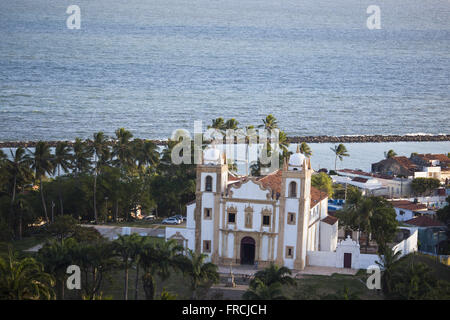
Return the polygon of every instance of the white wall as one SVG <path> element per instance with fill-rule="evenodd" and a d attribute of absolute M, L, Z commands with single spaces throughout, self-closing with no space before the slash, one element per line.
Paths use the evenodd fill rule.
<path fill-rule="evenodd" d="M 307 255 L 308 265 L 315 266 L 335 267 L 336 261 L 336 252 L 326 251 L 307 251 Z"/>

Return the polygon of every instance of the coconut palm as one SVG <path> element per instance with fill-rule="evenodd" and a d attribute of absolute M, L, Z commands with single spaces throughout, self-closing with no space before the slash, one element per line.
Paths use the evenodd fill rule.
<path fill-rule="evenodd" d="M 139 168 L 146 166 L 156 167 L 159 162 L 159 154 L 157 145 L 153 142 L 149 140 L 134 139 L 133 144 L 133 152 L 135 155 L 138 167 Z"/>
<path fill-rule="evenodd" d="M 271 114 L 269 114 L 266 118 L 262 120 L 263 122 L 264 123 L 260 125 L 257 127 L 263 128 L 269 131 L 269 133 L 273 131 L 271 130 L 278 128 L 278 124 L 276 118 Z"/>
<path fill-rule="evenodd" d="M 61 174 L 61 169 L 66 173 L 70 171 L 71 167 L 71 160 L 72 156 L 71 153 L 71 149 L 67 142 L 58 142 L 55 149 L 55 153 L 52 161 L 54 168 L 53 176 L 57 172 L 59 178 Z M 64 215 L 63 203 L 62 196 L 61 185 L 58 191 L 58 195 L 60 203 L 60 215 Z"/>
<path fill-rule="evenodd" d="M 242 298 L 245 300 L 285 300 L 288 298 L 282 294 L 282 287 L 281 283 L 277 282 L 267 285 L 259 279 L 255 279 L 253 288 L 251 287 L 243 294 Z"/>
<path fill-rule="evenodd" d="M 299 151 L 307 157 L 311 157 L 312 153 L 312 151 L 310 147 L 306 142 L 302 142 L 300 145 Z"/>
<path fill-rule="evenodd" d="M 13 209 L 16 197 L 17 184 L 18 180 L 23 181 L 31 180 L 32 176 L 32 173 L 30 168 L 32 161 L 30 157 L 26 152 L 26 150 L 22 147 L 18 147 L 14 153 L 10 148 L 11 159 L 5 159 L 6 165 L 9 172 L 12 177 L 13 182 L 11 202 L 10 203 L 10 215 L 9 220 L 12 225 L 13 217 Z"/>
<path fill-rule="evenodd" d="M 88 146 L 87 142 L 84 141 L 77 137 L 73 145 L 73 149 L 72 166 L 74 169 L 75 174 L 79 174 L 83 172 L 87 172 L 90 168 L 92 160 L 93 153 L 92 149 Z"/>
<path fill-rule="evenodd" d="M 225 129 L 230 129 L 234 130 L 238 129 L 239 122 L 234 118 L 230 118 L 232 119 L 227 120 L 225 124 Z"/>
<path fill-rule="evenodd" d="M 0 300 L 33 300 L 44 299 L 49 300 L 55 298 L 53 287 L 55 282 L 52 276 L 44 271 L 43 265 L 32 258 L 28 257 L 18 261 L 10 249 L 8 257 L 4 258 L 0 257 Z"/>
<path fill-rule="evenodd" d="M 98 219 L 97 208 L 97 178 L 101 171 L 101 167 L 107 165 L 107 161 L 109 160 L 110 156 L 110 151 L 107 139 L 103 132 L 99 131 L 101 132 L 94 133 L 93 137 L 93 141 L 91 143 L 91 149 L 94 156 L 94 166 L 95 164 L 94 173 L 94 185 L 93 196 L 94 218 L 96 224 Z"/>
<path fill-rule="evenodd" d="M 395 157 L 397 155 L 394 150 L 390 149 L 389 151 L 385 152 L 384 153 L 385 158 L 387 159 Z"/>
<path fill-rule="evenodd" d="M 126 167 L 132 165 L 134 161 L 132 155 L 131 140 L 133 136 L 131 132 L 123 128 L 120 128 L 115 131 L 116 136 L 115 143 L 113 147 L 113 151 L 112 153 L 115 158 L 114 163 L 118 168 L 119 166 L 122 170 Z"/>
<path fill-rule="evenodd" d="M 207 126 L 208 129 L 216 129 L 221 131 L 225 129 L 226 129 L 226 127 L 224 119 L 221 117 L 217 118 L 212 120 L 212 124 Z"/>
<path fill-rule="evenodd" d="M 393 252 L 395 251 L 389 248 L 384 251 L 384 255 L 379 255 L 379 260 L 381 261 L 376 261 L 376 264 L 379 265 L 382 272 L 382 289 L 385 294 L 389 294 L 391 291 L 392 276 L 394 271 L 393 268 L 396 264 L 396 262 L 400 259 L 401 255 L 401 251 Z"/>
<path fill-rule="evenodd" d="M 142 277 L 145 295 L 147 300 L 151 300 L 154 299 L 156 290 L 155 277 L 157 275 L 163 280 L 167 279 L 173 270 L 183 270 L 187 264 L 186 259 L 182 253 L 183 247 L 179 245 L 173 240 L 160 243 L 151 243 L 146 245 L 140 256 L 140 261 L 145 273 Z"/>
<path fill-rule="evenodd" d="M 55 276 L 57 284 L 59 288 L 59 299 L 64 299 L 65 280 L 67 267 L 72 264 L 72 261 L 70 251 L 72 246 L 76 245 L 76 241 L 71 238 L 60 241 L 54 240 L 47 243 L 39 250 L 38 255 L 38 259 L 43 263 L 46 272 Z"/>
<path fill-rule="evenodd" d="M 218 267 L 214 264 L 210 262 L 205 262 L 207 255 L 202 253 L 197 253 L 189 249 L 187 251 L 187 255 L 189 259 L 189 264 L 185 270 L 183 270 L 185 274 L 189 276 L 191 280 L 192 299 L 196 299 L 197 295 L 196 292 L 200 285 L 208 283 L 217 283 L 219 280 L 219 275 L 217 271 Z"/>
<path fill-rule="evenodd" d="M 130 235 L 123 235 L 125 236 L 120 235 L 114 242 L 114 249 L 117 254 L 121 257 L 124 269 L 124 300 L 128 300 L 128 280 L 129 270 L 133 265 L 135 261 L 136 255 L 136 247 L 135 243 L 142 237 L 135 233 Z"/>
<path fill-rule="evenodd" d="M 262 281 L 267 287 L 275 283 L 279 283 L 282 285 L 295 285 L 295 280 L 291 276 L 291 270 L 283 266 L 280 267 L 272 263 L 267 267 L 255 273 L 254 277 L 251 281 L 249 285 L 252 288 L 256 288 L 258 284 L 258 281 Z"/>
<path fill-rule="evenodd" d="M 47 209 L 44 196 L 43 185 L 42 181 L 46 174 L 51 175 L 53 172 L 53 168 L 52 157 L 48 143 L 41 141 L 36 144 L 34 153 L 32 153 L 32 163 L 31 167 L 35 172 L 35 179 L 39 179 L 39 188 L 41 196 L 41 199 L 44 211 L 45 219 L 48 223 L 48 218 Z"/>
<path fill-rule="evenodd" d="M 338 145 L 333 148 L 329 148 L 335 153 L 335 172 L 337 168 L 337 159 L 339 158 L 340 161 L 343 161 L 343 157 L 348 157 L 349 155 L 347 150 L 343 143 Z"/>

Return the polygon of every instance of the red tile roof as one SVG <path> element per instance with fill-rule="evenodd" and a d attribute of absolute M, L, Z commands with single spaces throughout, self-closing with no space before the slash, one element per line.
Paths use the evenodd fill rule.
<path fill-rule="evenodd" d="M 393 206 L 394 207 L 408 210 L 415 211 L 425 210 L 427 209 L 427 205 L 426 204 L 416 203 L 406 200 L 394 200 L 396 201 L 391 201 L 391 203 Z"/>
<path fill-rule="evenodd" d="M 443 154 L 418 154 L 416 155 L 426 161 L 438 160 L 441 162 L 447 163 L 450 162 L 450 158 L 447 155 Z"/>
<path fill-rule="evenodd" d="M 311 200 L 310 207 L 312 208 L 318 204 L 321 201 L 327 198 L 328 196 L 329 195 L 325 192 L 321 191 L 318 189 L 312 186 L 311 185 L 311 190 L 310 192 L 311 196 Z"/>
<path fill-rule="evenodd" d="M 369 180 L 368 179 L 359 177 L 355 177 L 351 180 L 357 182 L 365 183 Z"/>
<path fill-rule="evenodd" d="M 441 222 L 434 220 L 431 218 L 427 216 L 418 216 L 414 218 L 406 221 L 404 222 L 407 224 L 413 225 L 421 227 L 435 227 L 444 226 Z"/>
<path fill-rule="evenodd" d="M 404 156 L 396 156 L 391 158 L 393 159 L 399 163 L 400 165 L 409 170 L 413 170 L 418 169 L 418 166 L 415 164 L 408 158 Z"/>
<path fill-rule="evenodd" d="M 276 193 L 277 193 L 281 194 L 282 170 L 278 170 L 274 172 L 259 179 L 258 181 L 262 183 L 264 187 L 269 188 Z"/>
<path fill-rule="evenodd" d="M 334 225 L 338 220 L 336 217 L 332 216 L 328 216 L 321 220 L 321 221 L 326 223 L 330 225 Z"/>

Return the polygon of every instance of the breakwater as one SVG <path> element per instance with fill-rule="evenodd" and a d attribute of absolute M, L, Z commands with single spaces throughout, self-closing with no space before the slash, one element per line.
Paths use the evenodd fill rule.
<path fill-rule="evenodd" d="M 288 137 L 288 141 L 291 143 L 299 143 L 303 142 L 310 143 L 371 143 L 394 142 L 437 142 L 450 141 L 450 134 L 443 134 L 441 135 L 361 135 L 339 136 L 298 136 Z M 31 148 L 36 145 L 37 141 L 7 141 L 3 142 L 0 142 L 0 148 L 15 148 L 20 147 Z M 149 139 L 156 144 L 162 146 L 167 145 L 167 140 L 155 140 Z M 50 146 L 54 147 L 60 141 L 46 141 Z M 75 142 L 72 141 L 64 141 L 71 145 Z"/>

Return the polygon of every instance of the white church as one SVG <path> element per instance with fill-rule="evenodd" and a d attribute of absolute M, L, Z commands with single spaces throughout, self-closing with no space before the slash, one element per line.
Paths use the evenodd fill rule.
<path fill-rule="evenodd" d="M 320 251 L 332 252 L 336 250 L 338 235 L 338 222 L 336 218 L 327 214 L 328 195 L 311 186 L 312 171 L 310 161 L 299 152 L 292 154 L 281 169 L 262 177 L 237 177 L 229 173 L 225 155 L 213 147 L 204 151 L 202 164 L 197 166 L 196 199 L 187 205 L 187 216 L 186 227 L 166 227 L 166 239 L 174 239 L 187 248 L 207 254 L 212 262 L 219 265 L 256 264 L 262 267 L 272 262 L 297 270 L 303 270 L 307 263 L 307 252 Z"/>

